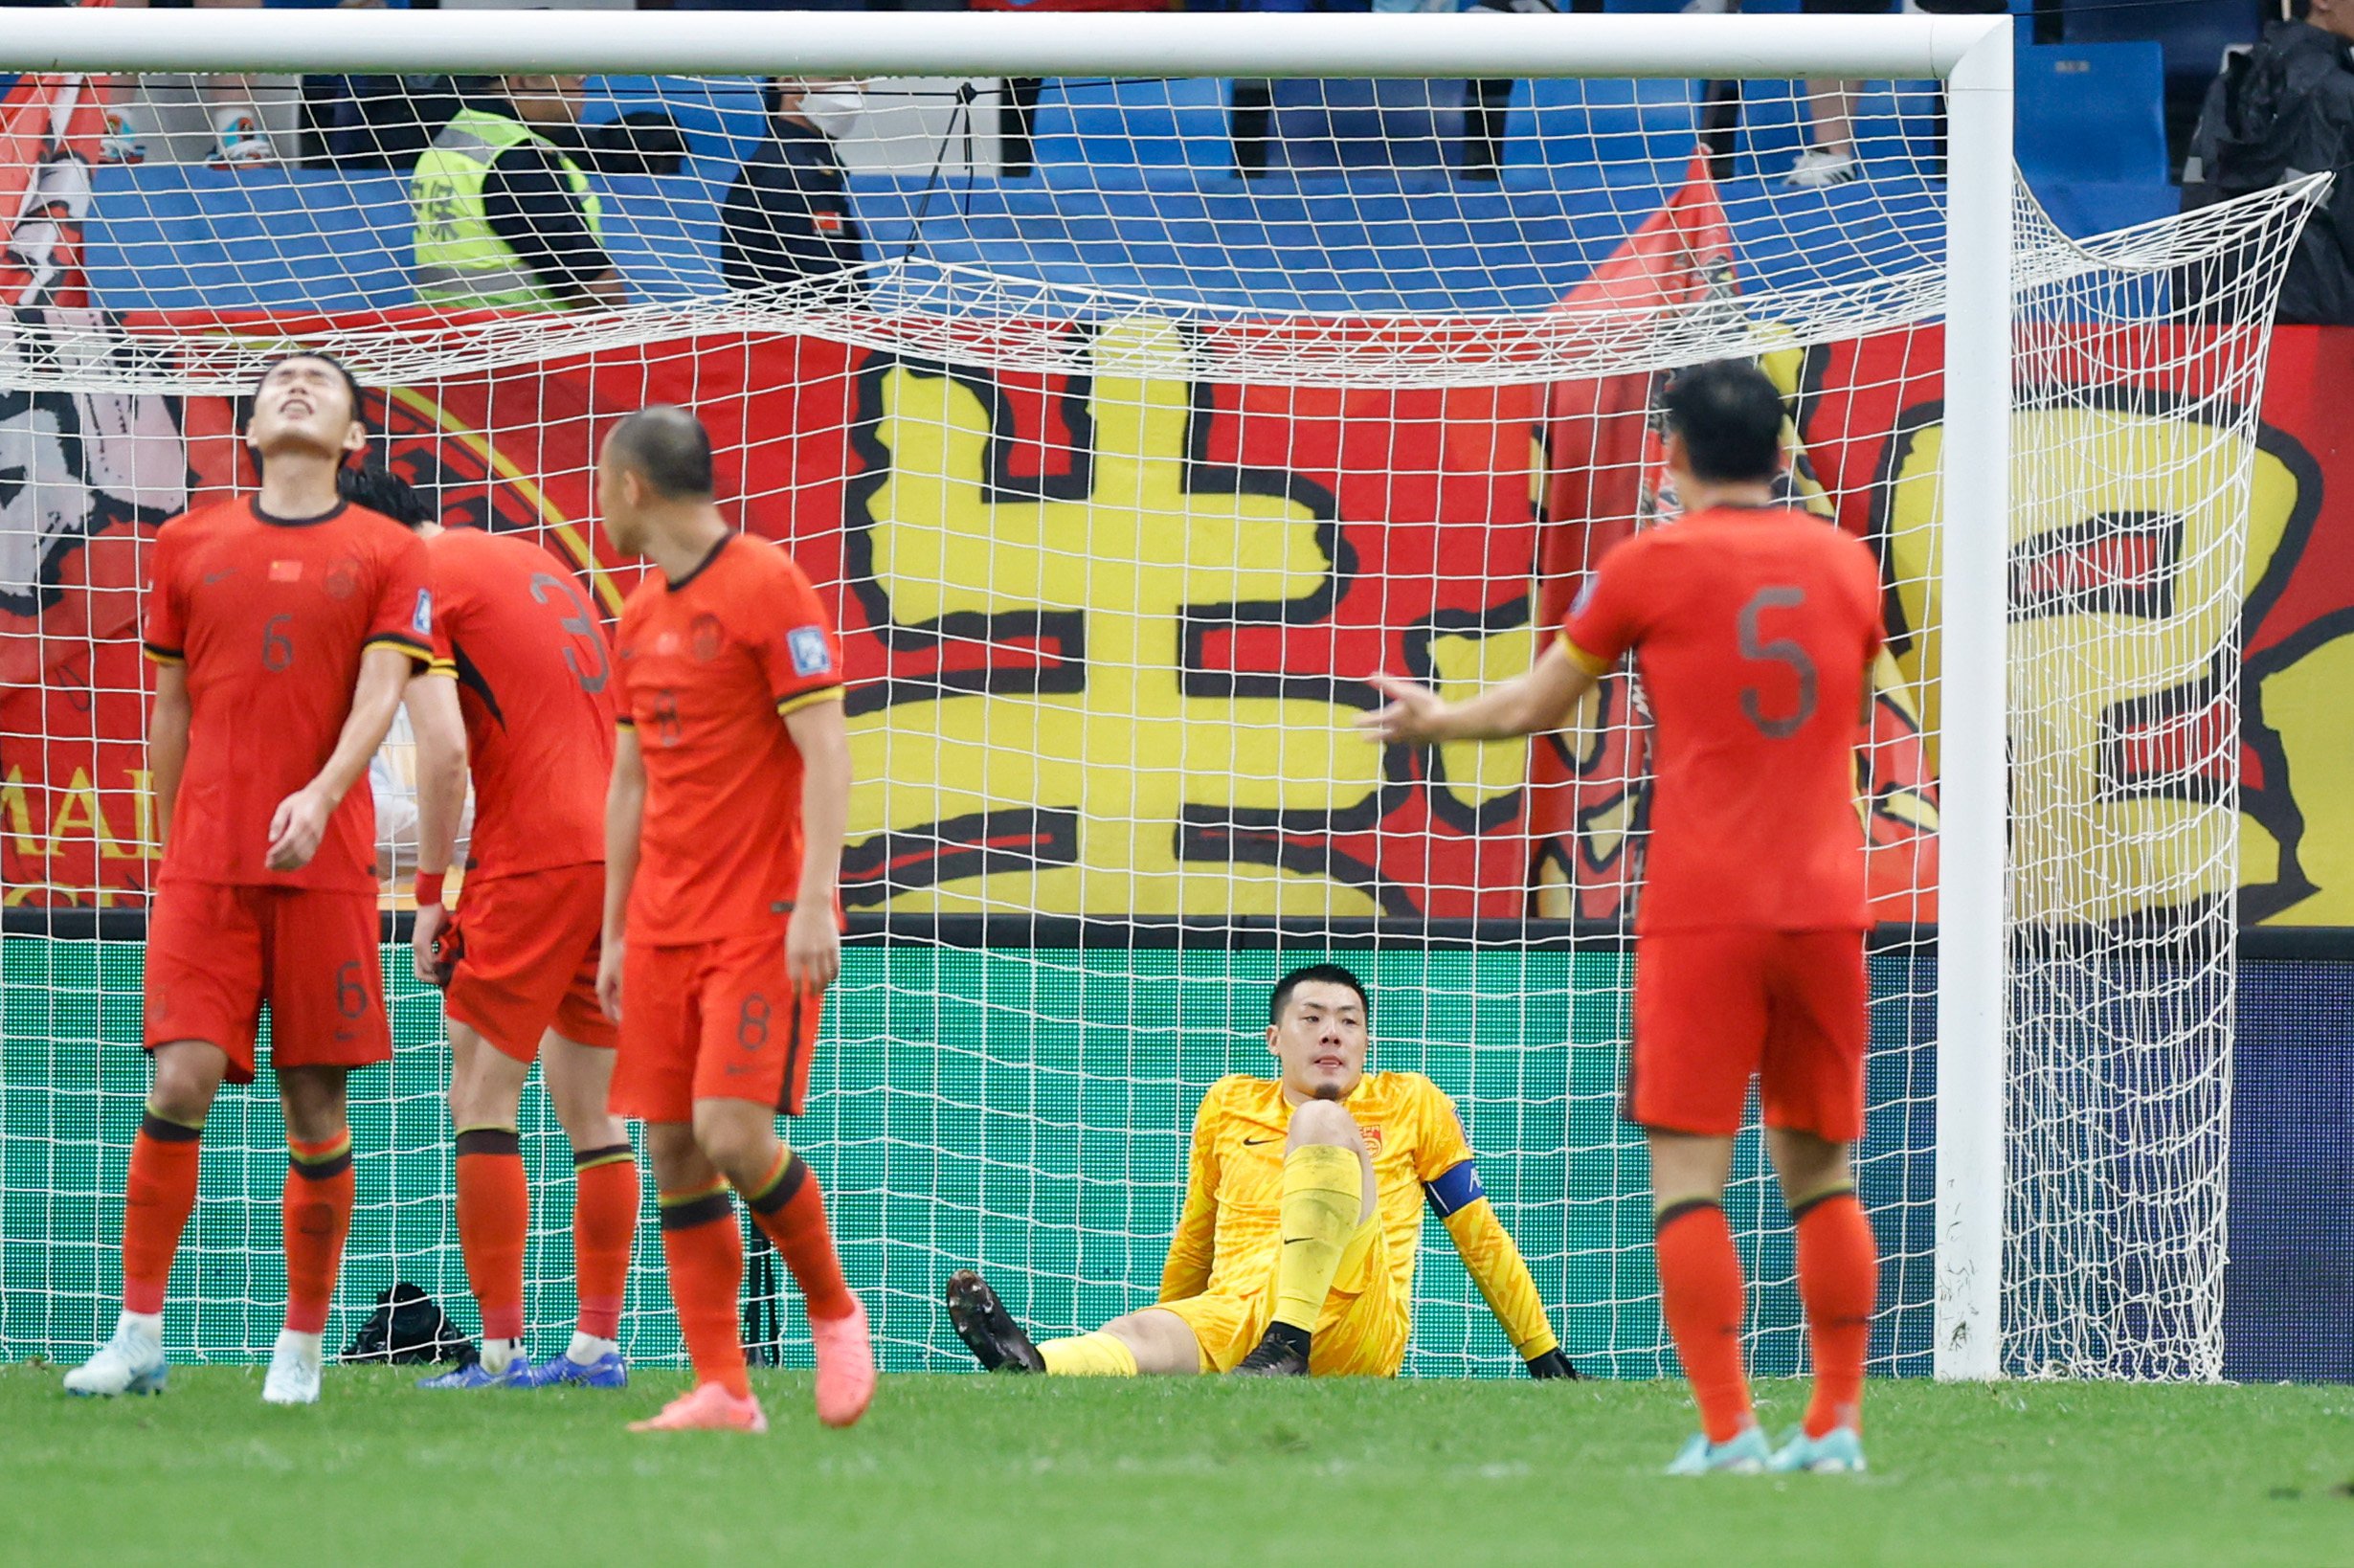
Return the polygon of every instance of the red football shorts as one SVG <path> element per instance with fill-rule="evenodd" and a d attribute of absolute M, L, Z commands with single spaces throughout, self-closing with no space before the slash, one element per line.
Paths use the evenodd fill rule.
<path fill-rule="evenodd" d="M 1728 1137 L 1738 1131 L 1750 1079 L 1758 1076 L 1764 1123 L 1842 1143 L 1860 1141 L 1865 1126 L 1864 1063 L 1869 1040 L 1867 978 L 1862 932 L 1694 930 L 1646 934 L 1638 940 L 1633 1047 L 1625 1096 L 1627 1119 L 1651 1130 Z"/>
<path fill-rule="evenodd" d="M 362 1066 L 391 1060 L 392 1041 L 383 997 L 377 902 L 372 893 L 174 882 L 159 889 L 149 907 L 146 958 L 144 1040 L 147 1048 L 187 1040 L 211 1043 L 228 1054 L 230 1082 L 244 1084 L 255 1080 L 257 1024 L 265 1000 L 272 1019 L 272 1058 L 275 1067 Z"/>
<path fill-rule="evenodd" d="M 773 1106 L 788 1116 L 801 1114 L 821 1012 L 822 992 L 796 989 L 787 981 L 782 921 L 756 934 L 681 946 L 629 946 L 624 956 L 618 1051 L 609 1105 L 614 1114 L 655 1122 L 688 1123 L 696 1099 L 742 1099 Z"/>
<path fill-rule="evenodd" d="M 613 1048 L 617 1033 L 597 1003 L 595 986 L 602 923 L 603 865 L 586 863 L 503 875 L 468 875 L 452 917 L 456 956 L 445 997 L 446 1016 L 474 1029 L 500 1052 L 527 1064 L 536 1058 L 544 1031 L 552 1026 L 565 1039 L 594 1047 Z"/>

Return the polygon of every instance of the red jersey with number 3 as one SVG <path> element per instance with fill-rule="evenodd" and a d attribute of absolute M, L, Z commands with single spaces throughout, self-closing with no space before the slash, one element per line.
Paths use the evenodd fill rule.
<path fill-rule="evenodd" d="M 755 537 L 732 534 L 675 584 L 655 571 L 632 593 L 621 616 L 617 645 L 623 708 L 620 723 L 634 726 L 647 774 L 639 863 L 631 893 L 627 931 L 632 944 L 680 945 L 737 936 L 782 924 L 797 890 L 801 861 L 802 763 L 783 718 L 803 706 L 842 697 L 841 651 L 830 620 L 807 577 L 781 548 Z"/>
<path fill-rule="evenodd" d="M 374 891 L 374 832 L 372 797 L 364 783 L 346 793 L 309 863 L 294 872 L 271 872 L 265 864 L 272 818 L 280 803 L 310 781 L 330 757 L 349 712 L 364 649 L 395 646 L 424 664 L 433 653 L 434 619 L 424 542 L 377 513 L 345 504 L 308 521 L 274 519 L 249 499 L 191 511 L 163 525 L 152 549 L 144 637 L 149 659 L 185 665 L 191 713 L 188 750 L 159 882 Z"/>
<path fill-rule="evenodd" d="M 428 541 L 437 616 L 460 689 L 476 805 L 467 869 L 479 877 L 604 862 L 603 817 L 618 706 L 610 645 L 586 594 L 572 571 L 546 549 L 523 537 L 465 527 L 446 529 Z"/>
<path fill-rule="evenodd" d="M 1638 930 L 1740 928 L 1790 930 L 1860 929 L 1868 926 L 1863 828 L 1854 798 L 1854 759 L 1870 666 L 1883 640 L 1878 567 L 1866 545 L 1819 519 L 1793 509 L 1718 507 L 1637 535 L 1608 553 L 1579 597 L 1560 637 L 1568 654 L 1597 675 L 1631 651 L 1653 721 L 1653 787 Z"/>

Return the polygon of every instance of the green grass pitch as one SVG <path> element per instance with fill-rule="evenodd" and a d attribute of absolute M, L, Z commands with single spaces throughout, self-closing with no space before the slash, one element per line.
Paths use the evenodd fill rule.
<path fill-rule="evenodd" d="M 1666 1479 L 1654 1473 L 1691 1425 L 1681 1385 L 1636 1383 L 1055 1381 L 941 1375 L 888 1377 L 866 1422 L 843 1434 L 815 1424 L 806 1374 L 763 1375 L 769 1436 L 631 1437 L 621 1427 L 683 1385 L 680 1374 L 646 1373 L 628 1393 L 421 1395 L 409 1373 L 331 1369 L 322 1404 L 293 1411 L 261 1407 L 258 1369 L 178 1369 L 165 1397 L 87 1403 L 62 1395 L 53 1367 L 0 1368 L 0 1490 L 11 1496 L 0 1561 L 31 1565 L 561 1565 L 780 1564 L 1129 1568 L 1227 1565 L 1753 1564 L 2333 1564 L 2354 1562 L 2354 1389 L 2023 1384 L 1989 1387 L 1874 1382 L 1869 1477 Z M 1760 1393 L 1768 1426 L 1792 1419 L 1804 1389 L 1770 1383 Z"/>

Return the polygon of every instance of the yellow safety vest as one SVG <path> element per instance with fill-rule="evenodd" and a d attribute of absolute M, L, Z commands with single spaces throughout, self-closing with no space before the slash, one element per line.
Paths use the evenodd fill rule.
<path fill-rule="evenodd" d="M 479 109 L 465 109 L 456 116 L 418 161 L 412 183 L 415 287 L 419 302 L 440 305 L 556 310 L 572 302 L 550 290 L 490 226 L 485 210 L 482 187 L 495 161 L 514 146 L 533 143 L 553 150 L 592 235 L 602 244 L 601 207 L 583 171 L 550 141 L 515 120 Z"/>

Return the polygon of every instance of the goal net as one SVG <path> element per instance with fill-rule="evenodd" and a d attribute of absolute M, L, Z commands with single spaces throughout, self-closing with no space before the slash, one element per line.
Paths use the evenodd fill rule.
<path fill-rule="evenodd" d="M 1376 1067 L 1427 1071 L 1462 1109 L 1488 1187 L 1582 1370 L 1628 1377 L 1674 1371 L 1658 1309 L 1642 1145 L 1617 1116 L 1648 812 L 1645 694 L 1629 670 L 1609 676 L 1568 729 L 1529 744 L 1380 750 L 1350 732 L 1384 667 L 1459 693 L 1527 667 L 1610 544 L 1676 517 L 1652 414 L 1664 374 L 1712 358 L 1755 358 L 1787 393 L 1790 498 L 1878 549 L 1891 635 L 1857 770 L 1873 893 L 1872 1109 L 1859 1180 L 1886 1259 L 1872 1365 L 1912 1375 L 1942 1366 L 1939 1195 L 1969 1187 L 1998 1221 L 2001 1371 L 2163 1378 L 2218 1377 L 2236 868 L 2237 643 L 2248 541 L 2279 466 L 2256 436 L 2269 308 L 2310 192 L 2295 188 L 2091 238 L 2064 236 L 2022 188 L 1995 308 L 1963 312 L 1945 265 L 1950 195 L 2000 156 L 1957 139 L 1928 41 L 1977 21 L 1865 24 L 1919 50 L 1915 80 L 1854 66 L 1856 23 L 1659 18 L 1660 68 L 1762 37 L 1792 80 L 1385 76 L 1302 80 L 1280 51 L 1252 75 L 1115 76 L 983 54 L 966 74 L 848 78 L 773 48 L 796 75 L 683 76 L 643 30 L 649 74 L 502 79 L 472 18 L 320 16 L 304 76 L 105 75 L 17 77 L 0 106 L 0 842 L 7 890 L 0 1126 L 0 1357 L 80 1358 L 111 1324 L 123 1173 L 147 1077 L 139 1043 L 143 911 L 157 853 L 146 797 L 138 594 L 158 523 L 254 484 L 235 409 L 264 359 L 298 344 L 342 355 L 368 387 L 372 450 L 458 525 L 527 532 L 560 553 L 608 616 L 641 572 L 604 540 L 588 480 L 600 432 L 644 402 L 682 403 L 711 428 L 730 514 L 795 550 L 844 631 L 858 783 L 844 888 L 852 933 L 797 1146 L 816 1168 L 890 1368 L 962 1365 L 935 1305 L 946 1273 L 978 1265 L 1039 1333 L 1069 1333 L 1154 1301 L 1196 1102 L 1220 1074 L 1263 1072 L 1267 986 L 1292 964 L 1334 957 L 1371 983 Z M 397 732 L 375 775 L 396 1058 L 352 1084 L 360 1199 L 332 1336 L 405 1278 L 476 1326 L 456 1244 L 438 998 L 409 978 L 410 766 Z M 167 1328 L 176 1355 L 257 1357 L 278 1327 L 282 1131 L 269 1093 L 229 1090 L 214 1111 Z M 2004 809 L 1999 1147 L 1991 1167 L 1939 1154 L 1940 888 L 1940 806 L 1963 777 Z M 1789 1230 L 1751 1131 L 1728 1205 L 1752 1278 L 1752 1366 L 1804 1368 Z M 535 1087 L 523 1112 L 533 1205 L 527 1310 L 536 1349 L 571 1328 L 568 1148 Z M 1512 1351 L 1433 1224 L 1417 1281 L 1413 1374 L 1515 1371 Z M 1947 667 L 1948 541 L 1991 541 L 2009 636 Z M 642 1361 L 679 1355 L 651 1226 L 642 1231 L 622 1333 Z M 2010 347 L 2008 399 L 1968 435 L 1943 370 L 1962 339 Z M 330 72 L 334 41 L 392 21 L 451 38 L 450 70 L 385 74 L 379 50 Z M 1852 165 L 1826 172 L 1803 79 L 1854 73 Z M 1335 16 L 1374 39 L 1547 38 L 1588 18 L 1468 17 L 1423 34 Z M 472 138 L 491 173 L 414 205 L 420 155 Z M 2007 731 L 1949 750 L 1946 692 L 2002 690 Z M 755 1273 L 751 1333 L 802 1361 L 805 1328 Z M 2008 515 L 1956 515 L 1957 462 L 1991 456 Z"/>

